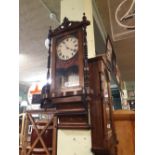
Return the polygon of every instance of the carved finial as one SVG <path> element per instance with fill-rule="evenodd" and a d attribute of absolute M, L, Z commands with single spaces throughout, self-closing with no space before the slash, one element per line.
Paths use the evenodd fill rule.
<path fill-rule="evenodd" d="M 85 15 L 85 13 L 83 13 L 83 21 L 86 21 L 87 19 Z"/>
<path fill-rule="evenodd" d="M 60 28 L 63 29 L 64 27 L 68 27 L 69 21 L 67 17 L 66 16 L 63 20 L 63 23 L 62 23 Z"/>
<path fill-rule="evenodd" d="M 67 22 L 68 20 L 67 16 L 66 18 L 65 16 L 63 22 Z"/>
<path fill-rule="evenodd" d="M 69 21 L 67 17 L 65 17 L 63 21 L 64 24 L 68 23 Z"/>

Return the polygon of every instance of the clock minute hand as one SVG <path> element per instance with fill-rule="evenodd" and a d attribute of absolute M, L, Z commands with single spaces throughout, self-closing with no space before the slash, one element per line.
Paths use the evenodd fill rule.
<path fill-rule="evenodd" d="M 73 51 L 74 50 L 65 45 L 66 49 Z"/>
<path fill-rule="evenodd" d="M 65 44 L 64 45 L 66 49 L 74 52 L 74 49 L 73 49 L 69 47 Z"/>

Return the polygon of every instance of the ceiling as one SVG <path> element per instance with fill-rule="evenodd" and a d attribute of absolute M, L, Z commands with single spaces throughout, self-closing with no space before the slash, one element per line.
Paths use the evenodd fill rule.
<path fill-rule="evenodd" d="M 60 9 L 59 0 L 20 0 L 19 3 L 19 52 L 20 56 L 19 69 L 19 76 L 20 84 L 31 84 L 31 82 L 38 80 L 38 81 L 46 79 L 47 50 L 45 47 L 45 38 L 46 40 L 48 34 L 49 26 L 52 26 L 53 29 L 57 27 L 59 22 L 52 20 L 49 18 L 50 12 L 52 12 L 56 14 L 57 18 L 59 18 Z"/>
<path fill-rule="evenodd" d="M 47 37 L 49 26 L 52 26 L 53 29 L 59 25 L 60 11 L 60 0 L 20 0 L 19 3 L 19 52 L 20 56 L 19 69 L 19 76 L 20 84 L 25 85 L 29 85 L 33 82 L 37 80 L 42 81 L 46 79 L 47 57 L 48 52 L 45 46 L 45 40 Z M 122 75 L 123 79 L 129 81 L 133 81 L 134 79 L 134 37 L 120 41 L 113 42 L 114 47 L 117 57 L 118 64 L 120 68 Z M 102 20 L 108 33 L 111 35 L 110 25 L 108 11 L 106 5 L 106 0 L 95 0 Z M 56 19 L 51 19 L 49 16 L 52 11 L 56 15 Z"/>

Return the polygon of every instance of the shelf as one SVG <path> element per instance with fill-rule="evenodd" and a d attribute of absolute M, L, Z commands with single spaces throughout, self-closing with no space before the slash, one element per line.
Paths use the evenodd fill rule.
<path fill-rule="evenodd" d="M 79 123 L 71 124 L 73 123 L 69 124 L 60 124 L 58 125 L 58 129 L 91 129 L 91 126 L 87 124 Z"/>

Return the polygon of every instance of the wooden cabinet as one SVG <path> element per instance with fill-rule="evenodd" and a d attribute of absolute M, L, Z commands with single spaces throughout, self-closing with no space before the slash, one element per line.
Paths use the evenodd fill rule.
<path fill-rule="evenodd" d="M 117 146 L 118 155 L 134 155 L 135 153 L 135 113 L 134 111 L 124 110 L 117 110 L 113 112 L 114 121 L 115 127 L 116 132 L 118 141 L 119 142 Z"/>
<path fill-rule="evenodd" d="M 92 129 L 92 151 L 93 151 L 95 155 L 104 155 L 102 154 L 109 155 L 115 155 L 117 154 L 116 145 L 116 137 L 115 132 L 112 115 L 111 95 L 110 90 L 109 72 L 103 62 L 103 57 L 101 56 L 89 60 L 88 62 L 89 66 L 89 83 L 90 87 L 93 91 L 93 93 L 91 97 L 90 108 L 90 113 Z"/>

